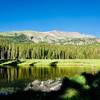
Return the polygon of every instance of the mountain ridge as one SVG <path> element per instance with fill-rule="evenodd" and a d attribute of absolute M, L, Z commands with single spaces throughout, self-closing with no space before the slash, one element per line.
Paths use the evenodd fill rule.
<path fill-rule="evenodd" d="M 64 44 L 81 44 L 79 45 L 84 44 L 91 44 L 96 42 L 100 42 L 100 38 L 97 38 L 96 36 L 85 34 L 83 34 L 79 32 L 66 32 L 54 30 L 50 31 L 43 32 L 35 31 L 20 31 L 4 32 L 0 32 L 0 35 L 3 36 L 10 37 L 15 38 L 13 37 L 18 38 L 20 38 L 21 41 L 21 36 L 23 40 L 25 37 L 25 41 L 28 40 L 33 42 L 36 43 L 44 42 L 49 43 Z"/>

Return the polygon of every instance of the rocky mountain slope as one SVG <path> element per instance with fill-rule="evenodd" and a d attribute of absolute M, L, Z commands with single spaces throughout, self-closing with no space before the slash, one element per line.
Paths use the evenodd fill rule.
<path fill-rule="evenodd" d="M 26 41 L 30 41 L 36 43 L 41 43 L 39 42 L 48 43 L 65 44 L 76 44 L 80 45 L 85 44 L 91 44 L 96 42 L 100 42 L 100 39 L 96 38 L 95 36 L 82 34 L 78 32 L 66 32 L 58 31 L 54 30 L 54 31 L 43 32 L 31 31 L 21 31 L 5 32 L 0 32 L 0 36 L 5 36 L 13 39 L 13 40 L 25 42 Z"/>

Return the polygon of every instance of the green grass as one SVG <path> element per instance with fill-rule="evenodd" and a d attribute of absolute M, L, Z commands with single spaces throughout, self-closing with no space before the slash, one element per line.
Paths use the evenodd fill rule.
<path fill-rule="evenodd" d="M 6 61 L 2 63 L 0 63 L 0 67 L 6 67 L 6 65 L 10 65 L 8 64 L 15 62 L 14 60 L 8 60 L 10 61 Z"/>
<path fill-rule="evenodd" d="M 71 88 L 67 89 L 62 97 L 63 99 L 68 100 L 80 100 L 81 98 L 77 90 L 73 89 L 74 88 Z"/>
<path fill-rule="evenodd" d="M 80 83 L 78 84 L 85 85 L 86 84 L 86 80 L 84 76 L 80 75 L 76 75 L 74 76 L 71 78 L 69 78 L 75 82 Z"/>
<path fill-rule="evenodd" d="M 100 59 L 52 59 L 54 60 L 50 59 L 20 59 L 20 63 L 17 64 L 18 67 L 31 67 L 29 66 L 34 67 L 34 66 L 37 67 L 49 67 L 52 63 L 56 62 L 56 67 L 94 67 L 92 68 L 96 67 L 99 71 L 100 67 Z M 13 63 L 17 61 L 15 60 L 8 60 L 10 61 L 6 61 L 2 63 L 0 63 L 0 66 L 10 65 L 13 61 Z"/>

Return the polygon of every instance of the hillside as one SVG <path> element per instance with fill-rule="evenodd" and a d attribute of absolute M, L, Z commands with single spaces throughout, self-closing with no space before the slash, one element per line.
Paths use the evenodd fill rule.
<path fill-rule="evenodd" d="M 95 36 L 82 34 L 78 32 L 66 32 L 58 31 L 54 30 L 54 31 L 43 32 L 31 31 L 21 31 L 5 32 L 0 32 L 0 36 L 6 37 L 11 40 L 17 42 L 28 42 L 41 43 L 41 42 L 45 43 L 49 43 L 62 44 L 75 44 L 79 45 L 88 44 L 92 44 L 98 42 L 100 42 L 100 39 L 96 38 Z"/>

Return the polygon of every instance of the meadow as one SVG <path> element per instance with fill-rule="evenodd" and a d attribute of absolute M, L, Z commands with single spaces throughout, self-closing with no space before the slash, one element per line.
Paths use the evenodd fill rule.
<path fill-rule="evenodd" d="M 98 68 L 99 70 L 100 64 L 100 59 L 21 59 L 19 60 L 0 60 L 0 66 L 2 67 L 6 65 L 20 67 L 20 68 L 23 67 L 21 68 L 28 67 L 85 67 Z"/>

